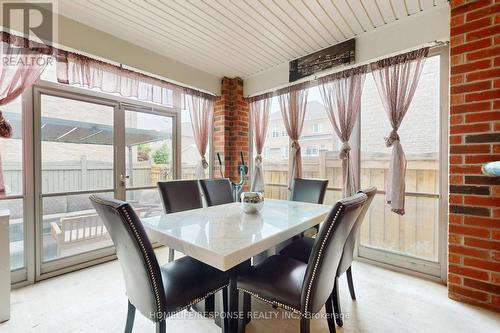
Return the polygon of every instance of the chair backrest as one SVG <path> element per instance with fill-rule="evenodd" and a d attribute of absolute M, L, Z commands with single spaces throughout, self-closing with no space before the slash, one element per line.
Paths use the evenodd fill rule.
<path fill-rule="evenodd" d="M 361 210 L 359 215 L 347 239 L 346 243 L 344 247 L 342 256 L 338 271 L 337 272 L 337 276 L 342 275 L 351 265 L 353 260 L 355 247 L 358 239 L 359 231 L 365 216 L 375 196 L 377 191 L 377 187 L 371 187 L 366 189 L 358 191 L 358 193 L 364 193 L 367 197 L 367 199 Z"/>
<path fill-rule="evenodd" d="M 332 291 L 334 286 L 334 278 L 338 268 L 346 240 L 359 214 L 361 209 L 367 198 L 366 195 L 362 193 L 337 201 L 322 225 L 314 243 L 306 270 L 301 296 L 301 311 L 305 314 L 317 313 L 326 302 Z"/>
<path fill-rule="evenodd" d="M 90 200 L 108 231 L 116 249 L 116 253 L 124 276 L 127 297 L 132 304 L 145 316 L 155 321 L 159 320 L 165 312 L 166 306 L 165 294 L 162 282 L 160 268 L 151 244 L 137 215 L 128 203 L 94 194 L 90 196 Z"/>
<path fill-rule="evenodd" d="M 291 200 L 294 201 L 313 203 L 321 204 L 323 203 L 328 183 L 328 180 L 314 179 L 297 178 L 293 180 L 292 189 Z"/>
<path fill-rule="evenodd" d="M 157 184 L 163 203 L 165 211 L 167 214 L 189 210 L 203 207 L 197 180 L 178 180 L 174 181 L 170 181 L 158 182 Z"/>
<path fill-rule="evenodd" d="M 199 181 L 208 206 L 212 206 L 230 203 L 234 201 L 232 187 L 230 183 L 229 179 L 223 178 L 225 179 L 200 179 Z"/>

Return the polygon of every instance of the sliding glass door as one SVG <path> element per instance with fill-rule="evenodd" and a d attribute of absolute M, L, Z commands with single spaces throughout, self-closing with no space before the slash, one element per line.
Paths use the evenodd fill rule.
<path fill-rule="evenodd" d="M 37 168 L 35 182 L 38 195 L 36 202 L 38 253 L 39 275 L 78 263 L 113 254 L 112 243 L 106 230 L 93 208 L 88 198 L 90 193 L 103 193 L 113 197 L 117 190 L 114 181 L 116 172 L 115 147 L 115 115 L 118 111 L 118 104 L 104 100 L 43 88 L 35 88 L 35 126 L 37 130 L 35 138 L 39 148 L 36 155 Z"/>
<path fill-rule="evenodd" d="M 157 188 L 157 182 L 175 179 L 178 168 L 175 167 L 177 161 L 176 154 L 176 143 L 174 129 L 175 118 L 167 113 L 160 113 L 148 112 L 138 108 L 134 109 L 129 107 L 124 110 L 125 130 L 125 176 L 120 176 L 121 180 L 125 185 L 126 199 L 141 217 L 148 217 L 160 214 L 163 209 Z"/>
<path fill-rule="evenodd" d="M 162 206 L 156 188 L 156 182 L 178 178 L 177 142 L 176 137 L 177 119 L 175 110 L 139 102 L 135 104 L 124 101 L 124 99 L 95 92 L 44 83 L 33 88 L 35 184 L 35 235 L 36 279 L 42 279 L 70 270 L 113 258 L 115 252 L 105 227 L 89 201 L 89 194 L 99 193 L 131 202 L 141 217 L 153 216 L 161 212 Z"/>

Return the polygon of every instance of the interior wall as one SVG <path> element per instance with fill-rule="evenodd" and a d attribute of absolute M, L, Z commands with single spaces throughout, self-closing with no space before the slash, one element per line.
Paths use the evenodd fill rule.
<path fill-rule="evenodd" d="M 413 15 L 405 19 L 374 30 L 364 34 L 356 38 L 356 63 L 361 63 L 365 62 L 400 51 L 405 50 L 437 40 L 449 41 L 449 27 L 448 25 L 450 13 L 448 4 L 444 4 L 424 12 Z M 257 75 L 245 79 L 244 92 L 245 96 L 255 95 L 288 84 L 288 71 L 289 67 L 288 63 L 284 63 L 276 67 Z M 300 81 L 311 80 L 310 76 Z"/>

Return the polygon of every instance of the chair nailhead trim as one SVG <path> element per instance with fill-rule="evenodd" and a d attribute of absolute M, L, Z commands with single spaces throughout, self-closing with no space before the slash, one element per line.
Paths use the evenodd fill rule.
<path fill-rule="evenodd" d="M 338 217 L 344 206 L 340 206 L 334 217 L 332 222 L 329 227 L 327 232 L 321 244 L 318 256 L 317 256 L 313 270 L 310 282 L 308 286 L 306 297 L 305 306 L 305 311 L 308 312 L 308 309 L 310 294 L 313 282 L 315 278 L 316 272 L 319 265 L 319 262 L 322 256 L 324 247 L 331 231 Z"/>
<path fill-rule="evenodd" d="M 129 215 L 127 210 L 123 207 L 122 206 L 122 210 L 126 217 L 127 221 L 129 224 L 140 245 L 141 249 L 142 252 L 147 264 L 150 273 L 154 291 L 157 304 L 157 310 L 158 312 L 162 312 L 161 307 L 160 294 L 159 296 L 158 287 L 156 281 L 155 282 L 151 261 L 145 249 L 143 241 L 138 232 Z"/>
<path fill-rule="evenodd" d="M 207 293 L 203 296 L 191 301 L 187 305 L 175 310 L 174 312 L 170 312 L 169 315 L 172 315 L 182 311 L 192 306 L 193 305 L 202 301 L 208 297 L 227 287 L 229 285 L 227 284 L 218 288 Z"/>
<path fill-rule="evenodd" d="M 298 314 L 303 317 L 304 316 L 301 311 L 287 305 L 279 302 L 266 299 L 255 293 L 242 288 L 238 288 L 238 290 L 240 290 L 251 295 L 256 298 L 267 303 L 272 305 L 276 307 L 279 307 L 284 309 L 295 313 Z"/>

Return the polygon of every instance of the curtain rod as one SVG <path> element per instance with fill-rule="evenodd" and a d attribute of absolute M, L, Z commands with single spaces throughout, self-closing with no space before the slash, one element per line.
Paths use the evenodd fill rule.
<path fill-rule="evenodd" d="M 417 47 L 402 50 L 378 57 L 362 62 L 326 70 L 313 76 L 309 76 L 291 83 L 287 83 L 279 86 L 264 90 L 260 92 L 250 95 L 246 96 L 247 99 L 254 98 L 263 95 L 267 95 L 274 92 L 285 88 L 302 85 L 312 84 L 319 79 L 326 76 L 337 73 L 347 70 L 368 65 L 376 61 L 392 57 L 396 55 L 413 51 L 423 48 L 428 47 L 431 49 L 444 46 L 449 44 L 449 41 L 437 40 L 436 40 L 422 44 Z M 368 68 L 368 73 L 370 70 Z"/>

